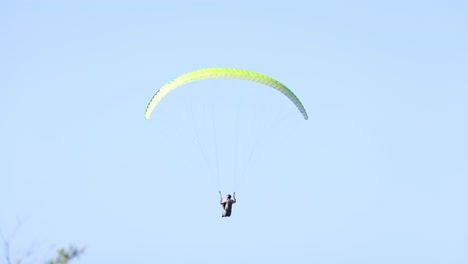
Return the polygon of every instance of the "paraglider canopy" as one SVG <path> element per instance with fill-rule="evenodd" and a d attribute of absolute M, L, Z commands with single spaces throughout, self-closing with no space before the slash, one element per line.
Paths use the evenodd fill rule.
<path fill-rule="evenodd" d="M 226 78 L 246 80 L 264 84 L 273 88 L 281 92 L 282 93 L 293 102 L 306 120 L 309 118 L 303 105 L 297 97 L 288 87 L 276 80 L 268 76 L 262 74 L 244 70 L 228 68 L 209 68 L 191 72 L 180 76 L 161 87 L 152 98 L 146 109 L 145 116 L 146 120 L 150 118 L 152 112 L 159 102 L 170 92 L 176 88 L 193 81 L 212 78 Z"/>

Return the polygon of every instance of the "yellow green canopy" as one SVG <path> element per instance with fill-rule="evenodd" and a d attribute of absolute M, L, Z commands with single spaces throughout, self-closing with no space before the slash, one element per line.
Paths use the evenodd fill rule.
<path fill-rule="evenodd" d="M 212 78 L 226 78 L 246 80 L 264 84 L 273 88 L 281 92 L 293 102 L 306 120 L 309 118 L 303 105 L 294 93 L 287 87 L 285 85 L 274 79 L 265 75 L 249 71 L 229 68 L 209 68 L 191 72 L 180 76 L 161 87 L 153 97 L 146 108 L 145 117 L 148 120 L 153 110 L 160 101 L 171 91 L 178 87 L 193 81 Z"/>

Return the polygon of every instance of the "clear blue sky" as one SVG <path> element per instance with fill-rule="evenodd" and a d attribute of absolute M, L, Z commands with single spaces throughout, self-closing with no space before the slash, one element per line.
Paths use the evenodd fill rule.
<path fill-rule="evenodd" d="M 467 1 L 110 1 L 0 1 L 0 129 L 0 227 L 4 237 L 12 233 L 19 218 L 23 223 L 11 242 L 12 259 L 32 253 L 29 264 L 51 257 L 55 248 L 72 243 L 89 248 L 79 263 L 344 263 L 393 264 L 468 263 L 468 6 Z M 234 67 L 258 72 L 272 76 L 288 86 L 300 97 L 311 118 L 305 122 L 292 104 L 279 93 L 257 84 L 234 80 L 207 80 L 184 86 L 168 95 L 148 122 L 143 116 L 147 102 L 160 86 L 179 75 L 207 67 Z M 231 218 L 222 220 L 217 188 L 226 193 L 236 189 L 239 198 Z"/>

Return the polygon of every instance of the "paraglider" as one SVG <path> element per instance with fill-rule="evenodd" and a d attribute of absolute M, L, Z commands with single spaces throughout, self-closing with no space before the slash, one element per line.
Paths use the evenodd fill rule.
<path fill-rule="evenodd" d="M 296 95 L 286 86 L 280 82 L 268 76 L 258 73 L 250 71 L 230 68 L 208 68 L 187 73 L 176 78 L 162 86 L 154 95 L 148 104 L 145 113 L 145 118 L 149 119 L 154 109 L 165 96 L 173 90 L 188 83 L 200 80 L 214 78 L 223 78 L 244 80 L 263 84 L 277 90 L 287 97 L 297 108 L 305 120 L 308 120 L 308 115 L 303 105 Z M 235 191 L 232 197 L 228 194 L 224 200 L 222 197 L 221 192 L 219 192 L 221 197 L 220 202 L 222 209 L 222 217 L 230 217 L 232 212 L 232 207 L 235 202 L 236 204 Z"/>
<path fill-rule="evenodd" d="M 234 191 L 232 198 L 234 199 L 231 199 L 231 195 L 229 194 L 226 195 L 226 199 L 224 200 L 223 201 L 221 192 L 219 192 L 220 194 L 221 200 L 220 198 L 220 203 L 222 207 L 222 217 L 230 217 L 232 212 L 232 207 L 234 203 L 236 203 L 235 193 Z"/>

